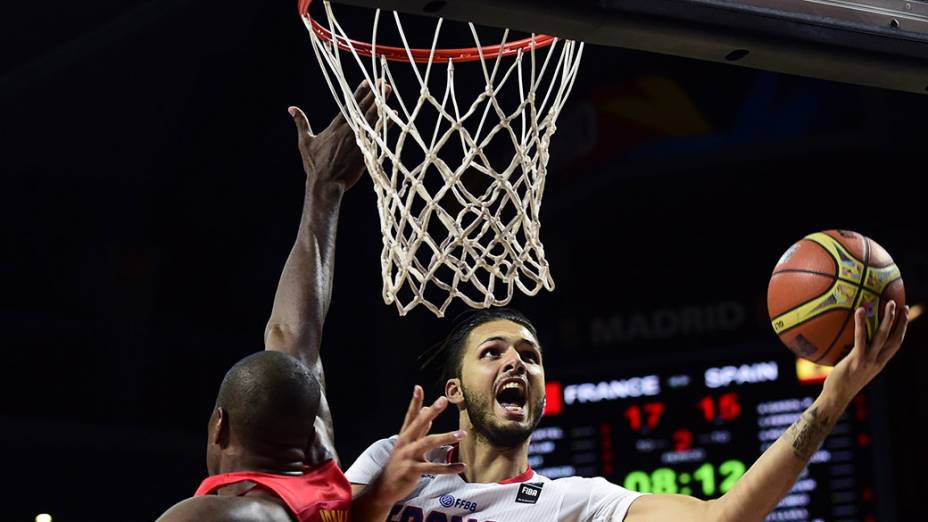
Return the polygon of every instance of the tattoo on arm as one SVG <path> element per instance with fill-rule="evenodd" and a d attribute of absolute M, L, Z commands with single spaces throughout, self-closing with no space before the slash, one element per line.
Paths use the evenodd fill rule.
<path fill-rule="evenodd" d="M 830 432 L 836 419 L 830 419 L 826 416 L 819 413 L 818 408 L 814 407 L 802 414 L 788 430 L 792 438 L 792 447 L 797 458 L 806 461 L 810 460 Z"/>

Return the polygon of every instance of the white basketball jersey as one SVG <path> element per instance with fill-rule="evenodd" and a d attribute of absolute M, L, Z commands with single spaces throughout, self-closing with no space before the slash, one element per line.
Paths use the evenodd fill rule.
<path fill-rule="evenodd" d="M 468 483 L 457 475 L 423 475 L 412 494 L 391 509 L 387 522 L 578 522 L 623 521 L 632 502 L 641 494 L 610 483 L 602 478 L 566 477 L 552 480 L 529 471 L 500 483 Z M 353 484 L 368 484 L 380 473 L 387 461 L 396 441 L 395 437 L 374 442 L 346 472 L 347 479 Z M 443 447 L 427 456 L 429 461 L 446 463 L 451 447 Z"/>

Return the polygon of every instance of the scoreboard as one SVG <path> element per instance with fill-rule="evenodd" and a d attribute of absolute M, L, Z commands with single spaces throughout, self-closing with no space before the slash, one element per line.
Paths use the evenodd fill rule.
<path fill-rule="evenodd" d="M 796 359 L 782 346 L 729 351 L 723 354 L 624 365 L 620 363 L 575 375 L 548 373 L 546 413 L 533 436 L 529 451 L 530 464 L 537 472 L 550 478 L 573 475 L 604 477 L 617 484 L 640 492 L 685 494 L 705 499 L 716 498 L 730 490 L 763 451 L 772 444 L 818 396 L 825 375 L 822 368 Z M 888 441 L 879 403 L 873 396 L 875 383 L 871 383 L 852 403 L 785 498 L 768 517 L 767 521 L 847 521 L 870 522 L 893 520 L 891 472 L 886 458 Z"/>

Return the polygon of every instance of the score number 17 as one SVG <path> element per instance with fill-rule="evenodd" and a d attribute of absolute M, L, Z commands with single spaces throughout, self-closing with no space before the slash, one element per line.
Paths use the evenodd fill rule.
<path fill-rule="evenodd" d="M 634 431 L 641 431 L 642 427 L 646 427 L 650 430 L 656 428 L 660 421 L 661 416 L 665 408 L 664 402 L 651 402 L 646 403 L 642 406 L 636 405 L 629 406 L 625 411 L 624 415 L 628 419 L 630 427 Z"/>

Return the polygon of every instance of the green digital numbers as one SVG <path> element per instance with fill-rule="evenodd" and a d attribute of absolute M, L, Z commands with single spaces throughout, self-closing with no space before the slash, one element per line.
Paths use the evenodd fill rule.
<path fill-rule="evenodd" d="M 646 473 L 642 471 L 632 471 L 626 477 L 623 486 L 627 489 L 647 493 L 651 492 L 651 483 L 650 476 Z"/>
<path fill-rule="evenodd" d="M 678 489 L 676 480 L 677 476 L 674 470 L 670 468 L 658 468 L 652 472 L 651 477 L 652 493 L 677 493 Z"/>
<path fill-rule="evenodd" d="M 701 484 L 702 491 L 704 496 L 710 497 L 714 495 L 716 491 L 714 468 L 711 463 L 706 463 L 701 466 L 693 473 L 693 477 Z"/>
<path fill-rule="evenodd" d="M 742 461 L 736 460 L 729 460 L 724 462 L 717 467 L 711 463 L 704 463 L 691 473 L 687 472 L 680 472 L 668 467 L 657 468 L 650 473 L 638 470 L 630 472 L 626 477 L 623 484 L 625 488 L 645 493 L 673 493 L 692 494 L 703 497 L 713 497 L 716 493 L 723 494 L 730 490 L 741 476 L 745 473 L 746 467 Z M 722 481 L 717 487 L 717 479 Z"/>
<path fill-rule="evenodd" d="M 722 463 L 719 467 L 719 473 L 725 477 L 720 486 L 720 491 L 723 495 L 732 488 L 737 481 L 745 472 L 746 468 L 744 463 L 738 460 L 730 460 Z"/>

